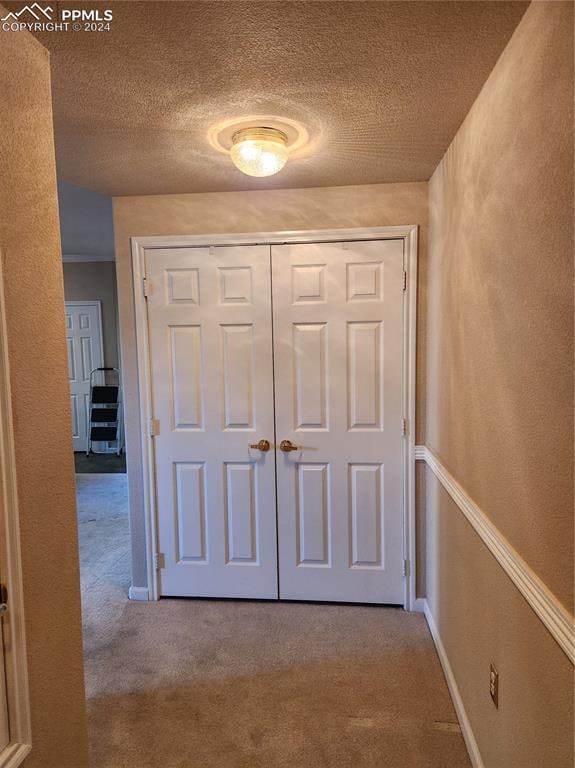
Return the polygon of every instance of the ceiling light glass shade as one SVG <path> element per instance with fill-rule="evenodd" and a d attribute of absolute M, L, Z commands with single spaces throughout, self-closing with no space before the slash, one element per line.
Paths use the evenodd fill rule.
<path fill-rule="evenodd" d="M 236 167 L 244 174 L 255 177 L 265 177 L 278 173 L 285 165 L 288 159 L 289 152 L 287 148 L 287 137 L 282 131 L 271 128 L 248 128 L 238 131 L 232 138 L 232 146 L 230 150 L 231 159 Z"/>

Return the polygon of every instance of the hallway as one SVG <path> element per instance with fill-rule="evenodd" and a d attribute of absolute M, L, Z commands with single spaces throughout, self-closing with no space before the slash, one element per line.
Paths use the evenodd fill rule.
<path fill-rule="evenodd" d="M 126 475 L 77 475 L 86 676 L 92 768 L 173 768 L 201 766 L 236 768 L 324 767 L 361 768 L 463 768 L 470 764 L 436 653 L 423 616 L 392 608 L 314 604 L 166 599 L 156 603 L 128 602 L 129 546 Z"/>
<path fill-rule="evenodd" d="M 413 3 L 390 0 L 158 0 L 58 3 L 0 0 L 0 468 L 0 768 L 573 768 L 575 764 L 575 457 L 574 0 L 439 0 Z"/>

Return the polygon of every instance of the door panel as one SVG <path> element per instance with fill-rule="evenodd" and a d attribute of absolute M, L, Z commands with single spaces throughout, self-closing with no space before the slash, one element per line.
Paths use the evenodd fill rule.
<path fill-rule="evenodd" d="M 403 438 L 402 434 L 403 242 L 399 240 L 272 246 L 276 415 L 276 440 L 290 439 L 299 450 L 277 454 L 278 541 L 281 598 L 291 599 L 332 600 L 383 603 L 403 603 Z"/>
<path fill-rule="evenodd" d="M 185 248 L 147 251 L 148 315 L 151 363 L 153 414 L 159 422 L 159 433 L 154 439 L 159 550 L 164 554 L 164 566 L 160 572 L 160 595 L 277 598 L 275 475 L 273 450 L 267 453 L 249 447 L 261 439 L 274 440 L 274 415 L 272 365 L 270 246 L 239 246 L 235 247 Z"/>
<path fill-rule="evenodd" d="M 298 564 L 309 564 L 329 566 L 330 556 L 329 515 L 330 510 L 329 499 L 329 466 L 325 464 L 299 464 L 296 469 L 296 502 L 295 519 L 297 527 L 298 555 Z"/>
<path fill-rule="evenodd" d="M 103 353 L 99 307 L 94 304 L 82 304 L 74 302 L 66 302 L 66 328 L 71 406 L 72 428 L 74 451 L 85 451 L 87 447 L 87 422 L 89 402 L 90 373 L 94 368 L 103 366 Z M 96 384 L 102 382 L 95 380 Z"/>
<path fill-rule="evenodd" d="M 295 323 L 293 327 L 293 367 L 295 410 L 295 422 L 299 430 L 327 429 L 327 395 L 326 342 L 327 328 L 325 323 Z"/>

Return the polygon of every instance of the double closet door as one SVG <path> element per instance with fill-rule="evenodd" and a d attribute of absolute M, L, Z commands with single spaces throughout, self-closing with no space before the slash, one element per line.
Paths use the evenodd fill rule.
<path fill-rule="evenodd" d="M 160 595 L 401 603 L 403 599 L 403 438 L 402 434 L 403 240 L 155 249 L 146 251 L 147 308 L 154 436 L 155 498 Z"/>

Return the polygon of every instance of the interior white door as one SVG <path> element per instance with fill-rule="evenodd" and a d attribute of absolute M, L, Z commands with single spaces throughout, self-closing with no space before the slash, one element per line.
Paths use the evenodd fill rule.
<path fill-rule="evenodd" d="M 145 264 L 148 298 L 148 318 L 153 414 L 158 432 L 154 439 L 158 544 L 161 555 L 159 577 L 160 595 L 277 598 L 276 510 L 274 454 L 249 447 L 263 439 L 274 442 L 274 415 L 272 365 L 270 246 L 239 246 L 235 247 L 185 248 L 147 251 Z"/>
<path fill-rule="evenodd" d="M 96 301 L 86 303 L 76 302 L 66 302 L 66 330 L 71 406 L 73 443 L 74 451 L 85 451 L 87 447 L 87 422 L 90 386 L 90 372 L 95 368 L 103 366 L 103 353 L 100 304 Z"/>
<path fill-rule="evenodd" d="M 403 446 L 402 374 L 403 240 L 285 245 L 272 247 L 276 425 L 277 441 L 290 440 L 299 450 L 277 453 L 278 539 L 280 598 L 288 599 L 339 601 L 400 604 L 403 600 Z"/>

